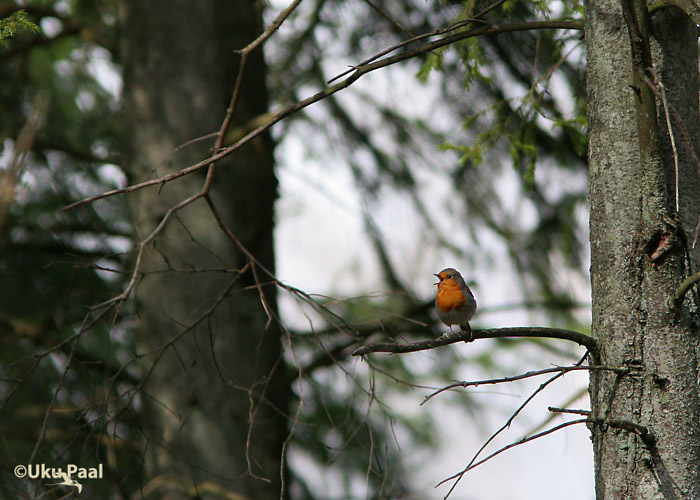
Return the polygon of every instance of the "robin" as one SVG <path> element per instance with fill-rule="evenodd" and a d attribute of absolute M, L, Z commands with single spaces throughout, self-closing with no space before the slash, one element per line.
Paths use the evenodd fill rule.
<path fill-rule="evenodd" d="M 471 332 L 469 321 L 473 316 L 477 308 L 477 303 L 471 291 L 458 271 L 452 268 L 446 268 L 439 273 L 434 275 L 440 280 L 437 284 L 436 308 L 438 316 L 443 323 L 450 327 L 450 331 L 454 333 L 452 329 L 452 325 L 459 324 L 463 332 Z"/>

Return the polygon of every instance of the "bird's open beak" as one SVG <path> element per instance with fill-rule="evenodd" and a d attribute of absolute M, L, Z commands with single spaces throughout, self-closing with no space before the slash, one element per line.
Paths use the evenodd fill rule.
<path fill-rule="evenodd" d="M 439 282 L 434 284 L 437 285 L 444 280 L 440 277 L 440 275 L 438 274 L 433 274 L 438 278 Z"/>

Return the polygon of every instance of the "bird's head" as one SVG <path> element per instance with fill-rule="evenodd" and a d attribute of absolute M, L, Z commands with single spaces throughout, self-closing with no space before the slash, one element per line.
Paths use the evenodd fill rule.
<path fill-rule="evenodd" d="M 463 285 L 464 281 L 462 277 L 458 271 L 453 268 L 447 268 L 434 275 L 440 280 L 436 284 L 439 288 L 444 286 L 447 287 L 459 287 Z"/>

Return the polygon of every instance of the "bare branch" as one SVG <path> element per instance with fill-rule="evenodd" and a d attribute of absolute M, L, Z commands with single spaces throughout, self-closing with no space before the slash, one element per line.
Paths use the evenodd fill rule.
<path fill-rule="evenodd" d="M 638 435 L 646 446 L 651 449 L 651 448 L 655 447 L 656 441 L 656 437 L 647 427 L 627 420 L 602 418 L 604 419 L 588 419 L 589 423 L 625 430 Z"/>
<path fill-rule="evenodd" d="M 483 459 L 471 465 L 461 472 L 443 480 L 436 487 L 441 485 L 450 480 L 460 478 L 465 473 L 488 461 L 503 452 L 515 447 L 526 443 L 545 436 L 562 429 L 577 424 L 590 422 L 588 419 L 576 419 L 578 420 L 569 421 L 533 435 L 525 437 L 519 440 L 501 448 Z M 452 488 L 445 497 L 446 499 L 450 494 L 454 488 L 454 484 Z"/>
<path fill-rule="evenodd" d="M 140 272 L 141 262 L 146 248 L 165 228 L 170 219 L 181 209 L 201 198 L 205 198 L 211 210 L 214 217 L 222 228 L 226 230 L 228 237 L 232 236 L 224 225 L 208 195 L 213 179 L 217 161 L 231 153 L 234 149 L 226 148 L 227 154 L 219 153 L 195 165 L 161 178 L 151 180 L 125 188 L 114 190 L 70 204 L 62 209 L 68 210 L 77 206 L 120 193 L 125 193 L 153 185 L 163 185 L 167 180 L 171 180 L 208 165 L 208 172 L 201 190 L 171 207 L 162 218 L 151 234 L 139 243 L 137 257 L 129 283 L 124 291 L 118 296 L 99 306 L 123 303 L 136 285 Z M 235 88 L 228 109 L 219 131 L 215 147 L 215 152 L 221 148 L 232 118 L 239 95 L 248 54 L 255 49 L 277 30 L 284 20 L 298 4 L 300 0 L 296 0 L 288 6 L 262 34 L 242 50 L 243 56 L 240 63 Z M 247 257 L 249 262 L 253 263 L 251 256 L 233 236 L 232 241 L 241 249 Z M 261 300 L 270 320 L 272 315 L 260 289 Z M 244 143 L 242 139 L 236 143 L 240 148 Z M 255 275 L 256 270 L 254 265 L 252 269 Z"/>
<path fill-rule="evenodd" d="M 565 374 L 560 371 L 541 384 L 530 395 L 515 411 L 503 425 L 495 432 L 491 435 L 475 454 L 467 465 L 463 470 L 440 482 L 438 486 L 450 480 L 455 479 L 455 480 L 445 497 L 445 500 L 451 494 L 463 477 L 466 472 L 475 466 L 480 464 L 508 448 L 502 449 L 476 464 L 475 461 L 481 453 L 498 435 L 510 426 L 520 412 L 541 392 L 550 384 Z M 587 351 L 574 366 L 582 365 L 584 361 L 588 358 L 589 352 Z M 538 437 L 552 431 L 552 430 L 536 435 Z"/>
<path fill-rule="evenodd" d="M 644 440 L 648 438 L 653 441 L 653 436 L 650 432 L 647 427 L 635 423 L 630 421 L 625 420 L 613 419 L 604 419 L 601 423 L 610 427 L 616 428 L 628 431 L 639 435 Z"/>
<path fill-rule="evenodd" d="M 668 115 L 669 111 L 677 123 L 683 137 L 683 141 L 688 149 L 697 172 L 700 176 L 700 160 L 695 150 L 694 144 L 685 122 L 678 111 L 672 104 L 667 102 L 665 96 L 661 83 L 652 68 L 646 68 L 647 72 L 654 78 L 654 83 L 644 74 L 640 75 L 642 80 L 663 104 L 666 117 L 667 125 L 672 143 L 674 158 L 674 162 L 676 165 L 676 183 L 678 182 L 677 161 L 677 152 L 675 148 L 675 141 L 673 137 L 670 120 Z M 700 229 L 700 219 L 695 229 L 695 233 L 692 244 L 693 249 L 695 247 Z M 676 200 L 678 197 L 678 188 L 676 185 Z M 678 210 L 678 205 L 675 209 Z"/>
<path fill-rule="evenodd" d="M 459 387 L 476 387 L 480 385 L 506 383 L 551 373 L 559 373 L 564 374 L 573 371 L 582 371 L 599 370 L 612 371 L 620 373 L 625 373 L 629 372 L 629 368 L 618 368 L 598 365 L 586 366 L 582 366 L 578 365 L 555 367 L 539 370 L 531 371 L 514 376 L 474 381 L 463 381 L 454 383 L 446 386 L 426 396 L 421 405 L 425 404 L 429 400 L 441 393 Z"/>
<path fill-rule="evenodd" d="M 507 445 L 492 453 L 483 459 L 470 465 L 458 473 L 445 479 L 436 485 L 436 487 L 441 485 L 451 480 L 457 479 L 455 483 L 444 497 L 446 499 L 452 492 L 457 483 L 465 473 L 488 461 L 507 450 L 545 436 L 562 429 L 573 425 L 582 423 L 603 425 L 628 431 L 638 435 L 648 448 L 655 447 L 655 438 L 648 428 L 630 421 L 610 419 L 598 419 L 584 418 L 563 423 L 541 432 L 523 438 Z M 554 411 L 587 415 L 591 413 L 586 410 L 573 410 L 554 408 L 549 407 L 550 411 Z"/>
<path fill-rule="evenodd" d="M 64 207 L 63 210 L 69 210 L 94 201 L 119 194 L 131 192 L 151 186 L 163 184 L 192 173 L 208 166 L 231 154 L 250 141 L 269 129 L 278 122 L 308 106 L 324 99 L 350 86 L 362 76 L 371 72 L 432 51 L 438 48 L 452 44 L 458 41 L 478 36 L 493 35 L 510 32 L 550 29 L 582 30 L 582 25 L 581 21 L 565 20 L 547 20 L 516 23 L 501 25 L 490 25 L 460 32 L 432 41 L 423 44 L 399 54 L 366 64 L 358 65 L 350 75 L 340 82 L 298 102 L 289 105 L 275 113 L 267 122 L 257 127 L 232 144 L 208 158 L 174 173 L 123 188 L 110 191 L 78 201 Z"/>
<path fill-rule="evenodd" d="M 517 337 L 552 338 L 572 341 L 593 351 L 597 348 L 595 339 L 585 334 L 575 331 L 553 328 L 531 327 L 514 327 L 510 328 L 503 328 L 480 330 L 475 330 L 453 334 L 447 334 L 438 338 L 403 344 L 395 343 L 380 343 L 363 346 L 353 352 L 354 357 L 375 352 L 404 353 L 432 349 L 457 342 L 478 339 Z"/>
<path fill-rule="evenodd" d="M 573 409 L 565 408 L 551 407 L 552 406 L 548 407 L 548 411 L 555 413 L 563 413 L 583 415 L 587 416 L 591 414 L 591 410 Z"/>
<path fill-rule="evenodd" d="M 297 6 L 300 4 L 301 0 L 294 0 L 283 10 L 278 15 L 266 29 L 266 30 L 244 48 L 243 51 L 251 51 L 256 49 L 266 41 L 274 32 L 278 30 L 283 23 Z"/>
<path fill-rule="evenodd" d="M 385 49 L 378 53 L 363 61 L 358 65 L 350 65 L 349 69 L 330 79 L 327 83 L 329 84 L 351 73 L 360 66 L 368 64 L 401 48 L 416 42 L 429 38 L 446 34 L 467 26 L 470 24 L 478 22 L 489 25 L 491 24 L 480 19 L 489 12 L 507 1 L 508 0 L 498 0 L 471 18 L 460 20 L 447 27 L 438 29 L 431 32 L 413 36 L 394 45 Z"/>
<path fill-rule="evenodd" d="M 52 398 L 44 414 L 44 417 L 41 429 L 35 445 L 27 462 L 28 464 L 32 464 L 45 437 L 48 429 L 49 418 L 54 409 L 59 393 L 63 387 L 63 384 L 73 361 L 77 345 L 79 340 L 79 336 L 75 336 L 75 339 L 73 340 L 70 352 L 64 368 L 53 392 Z"/>
<path fill-rule="evenodd" d="M 364 0 L 370 7 L 376 11 L 394 25 L 400 30 L 412 37 L 416 36 L 412 32 L 405 27 L 397 20 L 392 17 L 388 12 L 378 5 L 371 0 Z"/>
<path fill-rule="evenodd" d="M 641 76 L 643 80 L 661 102 L 669 135 L 674 163 L 675 185 L 675 208 L 676 214 L 679 210 L 679 174 L 678 153 L 670 117 L 669 106 L 666 98 L 665 87 L 656 73 L 652 68 L 646 68 L 646 71 L 650 74 L 653 79 L 653 84 L 646 75 Z"/>
<path fill-rule="evenodd" d="M 677 309 L 681 305 L 683 301 L 685 296 L 692 287 L 696 285 L 700 282 L 700 272 L 698 272 L 685 279 L 683 283 L 680 285 L 671 298 L 671 309 Z"/>

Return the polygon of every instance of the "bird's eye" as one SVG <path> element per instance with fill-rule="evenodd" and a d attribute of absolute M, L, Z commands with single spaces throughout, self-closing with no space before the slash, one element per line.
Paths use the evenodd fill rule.
<path fill-rule="evenodd" d="M 452 277 L 451 273 L 450 275 L 449 273 L 446 277 L 446 279 L 451 279 Z"/>

